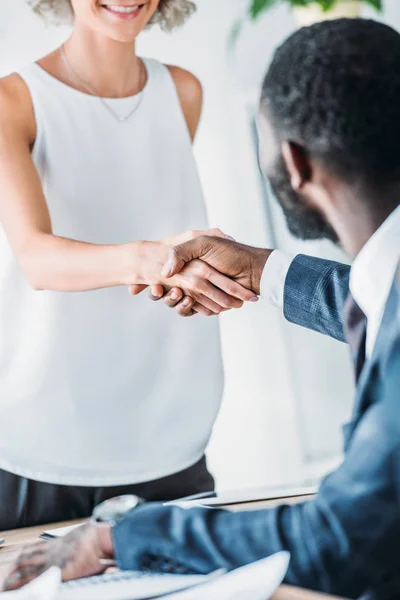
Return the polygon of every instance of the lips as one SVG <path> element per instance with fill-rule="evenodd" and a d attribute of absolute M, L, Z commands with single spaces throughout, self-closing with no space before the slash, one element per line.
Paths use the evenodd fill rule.
<path fill-rule="evenodd" d="M 124 5 L 120 4 L 111 4 L 103 4 L 102 7 L 109 13 L 118 18 L 126 20 L 131 20 L 137 17 L 140 13 L 144 7 L 144 3 L 138 4 Z"/>

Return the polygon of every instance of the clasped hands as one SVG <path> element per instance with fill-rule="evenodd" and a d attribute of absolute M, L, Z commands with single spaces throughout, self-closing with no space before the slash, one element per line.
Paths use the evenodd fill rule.
<path fill-rule="evenodd" d="M 130 285 L 131 295 L 137 295 L 150 286 L 150 298 L 155 301 L 163 298 L 166 305 L 177 310 L 178 314 L 185 317 L 194 315 L 198 313 L 207 316 L 217 315 L 229 309 L 242 307 L 245 302 L 257 302 L 260 291 L 260 283 L 262 272 L 271 250 L 255 248 L 238 243 L 217 229 L 191 232 L 156 243 L 149 242 L 148 252 L 156 253 L 157 259 L 152 272 L 144 275 L 141 283 Z"/>

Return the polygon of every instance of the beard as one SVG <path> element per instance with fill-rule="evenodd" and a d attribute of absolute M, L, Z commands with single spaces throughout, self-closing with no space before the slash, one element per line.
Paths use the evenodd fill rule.
<path fill-rule="evenodd" d="M 306 207 L 300 195 L 294 191 L 291 185 L 290 177 L 283 159 L 280 154 L 275 163 L 273 172 L 268 176 L 272 190 L 278 201 L 283 211 L 289 231 L 296 237 L 305 240 L 318 240 L 327 239 L 337 244 L 339 239 L 335 231 L 331 226 L 316 210 Z"/>

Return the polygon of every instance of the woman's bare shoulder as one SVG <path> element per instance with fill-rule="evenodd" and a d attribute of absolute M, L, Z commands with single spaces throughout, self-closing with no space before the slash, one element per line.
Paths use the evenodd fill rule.
<path fill-rule="evenodd" d="M 0 135 L 11 131 L 18 132 L 30 138 L 34 139 L 36 132 L 35 118 L 29 89 L 21 77 L 17 73 L 13 73 L 0 79 Z"/>
<path fill-rule="evenodd" d="M 174 81 L 178 91 L 188 102 L 197 103 L 202 103 L 203 92 L 201 83 L 195 75 L 188 71 L 178 66 L 166 65 Z"/>
<path fill-rule="evenodd" d="M 194 138 L 197 130 L 202 110 L 203 98 L 203 93 L 202 86 L 198 78 L 188 71 L 176 66 L 166 65 L 174 81 L 181 104 L 182 108 L 192 139 Z"/>

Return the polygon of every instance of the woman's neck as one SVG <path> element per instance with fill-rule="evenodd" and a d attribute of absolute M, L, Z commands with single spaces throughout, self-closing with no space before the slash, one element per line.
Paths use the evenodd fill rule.
<path fill-rule="evenodd" d="M 65 44 L 64 48 L 69 62 L 74 72 L 100 96 L 107 97 L 124 97 L 133 95 L 140 92 L 142 67 L 140 61 L 135 54 L 135 43 L 124 43 L 115 41 L 89 29 L 82 25 L 77 23 L 71 36 Z"/>

